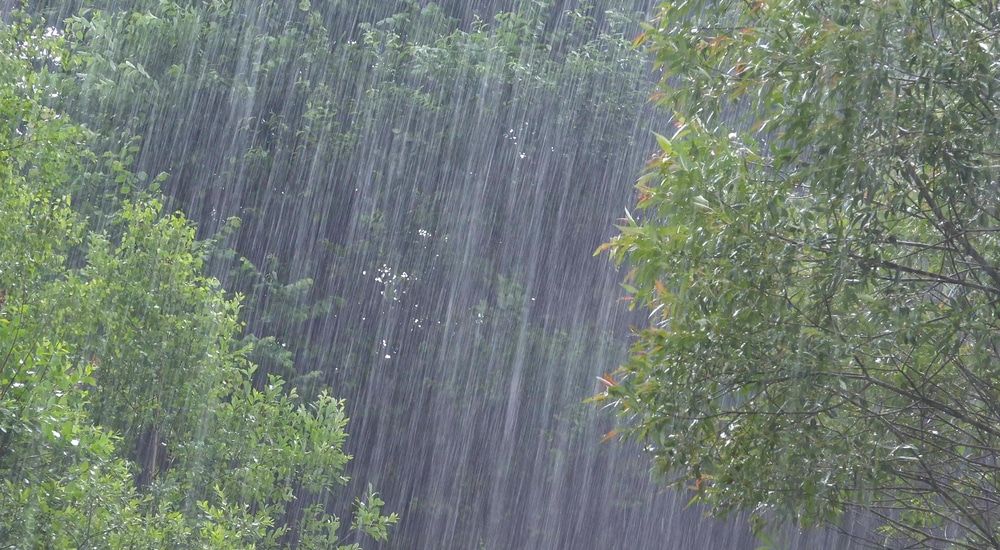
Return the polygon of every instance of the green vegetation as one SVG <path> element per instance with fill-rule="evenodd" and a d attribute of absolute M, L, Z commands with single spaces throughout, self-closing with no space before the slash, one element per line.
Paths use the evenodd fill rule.
<path fill-rule="evenodd" d="M 580 299 L 601 287 L 574 252 L 601 228 L 585 227 L 608 199 L 609 166 L 631 166 L 645 85 L 643 60 L 624 39 L 634 1 L 582 2 L 552 18 L 557 1 L 517 1 L 509 11 L 481 18 L 435 3 L 137 0 L 78 3 L 40 0 L 0 25 L 0 543 L 49 548 L 325 548 L 387 540 L 397 520 L 371 486 L 347 485 L 346 406 L 329 392 L 355 391 L 378 416 L 365 434 L 418 524 L 446 527 L 471 546 L 502 524 L 521 525 L 531 538 L 548 527 L 517 500 L 574 500 L 531 492 L 581 464 L 565 453 L 587 431 L 580 408 L 555 408 L 575 398 L 571 374 L 559 366 L 608 354 L 599 300 Z M 776 519 L 838 526 L 855 512 L 879 520 L 875 531 L 851 533 L 877 546 L 1000 548 L 1000 152 L 1000 19 L 989 1 L 719 1 L 666 2 L 636 41 L 652 54 L 663 77 L 654 101 L 674 115 L 674 126 L 638 183 L 638 205 L 603 249 L 628 270 L 625 289 L 650 318 L 621 371 L 602 378 L 608 390 L 596 397 L 621 411 L 625 433 L 644 443 L 664 477 L 718 514 L 750 508 L 761 528 Z M 410 473 L 454 476 L 441 491 L 420 491 L 430 479 Z M 492 492 L 490 503 L 447 500 Z M 419 531 L 399 544 L 417 546 L 430 535 Z M 332 515 L 354 502 L 350 522 Z"/>
<path fill-rule="evenodd" d="M 344 418 L 348 406 L 364 409 L 371 422 L 357 415 L 358 455 L 377 455 L 380 481 L 391 510 L 403 510 L 416 534 L 393 533 L 395 545 L 419 547 L 423 534 L 447 523 L 458 546 L 478 544 L 489 522 L 522 525 L 536 537 L 544 521 L 503 494 L 504 518 L 487 518 L 484 502 L 458 501 L 502 486 L 542 491 L 570 462 L 564 449 L 582 447 L 588 425 L 570 371 L 545 366 L 609 352 L 603 327 L 587 327 L 597 339 L 570 332 L 542 303 L 577 302 L 572 281 L 556 297 L 539 291 L 541 275 L 559 269 L 589 285 L 587 248 L 604 236 L 603 224 L 564 225 L 550 242 L 588 233 L 585 248 L 540 242 L 536 263 L 516 263 L 518 232 L 545 219 L 586 220 L 607 207 L 609 165 L 634 166 L 641 154 L 631 140 L 647 90 L 642 56 L 622 37 L 636 23 L 635 1 L 582 2 L 565 11 L 560 2 L 518 0 L 504 12 L 464 10 L 463 2 L 367 1 L 34 0 L 20 3 L 33 19 L 5 13 L 3 140 L 5 218 L 0 233 L 0 290 L 5 294 L 3 346 L 11 351 L 0 371 L 6 443 L 0 458 L 0 478 L 6 481 L 0 544 L 21 538 L 27 546 L 218 546 L 220 537 L 235 546 L 330 545 L 337 524 L 326 512 L 346 510 L 360 492 L 350 527 L 383 540 L 394 517 L 381 514 L 381 499 L 360 479 L 345 483 Z M 30 403 L 55 392 L 66 400 L 53 440 Z M 476 419 L 459 434 L 412 428 L 431 414 Z M 78 453 L 27 451 L 44 436 Z M 527 406 L 550 395 L 573 408 Z M 65 540 L 41 539 L 57 526 L 68 529 Z M 59 369 L 35 368 L 42 357 L 54 357 Z M 425 472 L 449 472 L 447 485 Z M 387 357 L 404 378 L 386 374 Z M 352 396 L 343 405 L 328 395 Z"/>
<path fill-rule="evenodd" d="M 650 326 L 640 332 L 629 359 L 596 399 L 611 402 L 622 414 L 629 434 L 647 444 L 658 469 L 718 513 L 751 508 L 761 520 L 791 517 L 806 525 L 837 521 L 856 509 L 879 519 L 880 527 L 862 536 L 878 547 L 1000 548 L 1000 251 L 1000 124 L 1000 21 L 991 2 L 896 0 L 863 3 L 830 1 L 665 2 L 638 42 L 645 42 L 664 74 L 657 102 L 676 114 L 672 137 L 659 137 L 660 150 L 637 185 L 639 211 L 623 220 L 619 235 L 602 248 L 630 268 L 625 285 L 636 306 L 651 309 Z"/>
<path fill-rule="evenodd" d="M 246 358 L 251 349 L 240 341 L 239 298 L 228 298 L 218 282 L 202 274 L 208 243 L 196 241 L 194 227 L 180 214 L 165 214 L 158 200 L 122 188 L 136 179 L 114 155 L 98 155 L 88 147 L 98 136 L 50 106 L 62 91 L 59 73 L 78 69 L 78 59 L 59 35 L 22 19 L 0 27 L 0 472 L 0 541 L 36 548 L 276 548 L 294 544 L 301 548 L 329 548 L 342 543 L 339 520 L 319 504 L 300 505 L 304 501 L 320 503 L 345 480 L 344 404 L 323 394 L 306 403 L 274 375 L 257 388 L 250 382 L 255 366 Z M 93 204 L 78 210 L 70 194 L 110 182 L 118 184 L 117 192 L 132 197 L 118 201 L 102 230 L 94 229 L 82 212 L 93 212 Z M 358 500 L 351 529 L 383 541 L 397 516 L 381 514 L 382 500 L 371 490 Z"/>
<path fill-rule="evenodd" d="M 361 479 L 347 482 L 344 445 L 346 405 L 329 394 L 368 396 L 350 402 L 377 412 L 359 455 L 376 447 L 389 479 L 410 501 L 388 503 L 416 526 L 451 525 L 457 545 L 479 543 L 487 522 L 523 525 L 537 538 L 544 520 L 518 504 L 502 518 L 486 518 L 482 501 L 472 507 L 428 490 L 427 464 L 454 473 L 456 490 L 466 498 L 505 486 L 540 490 L 571 463 L 564 450 L 590 438 L 571 370 L 548 367 L 555 363 L 583 364 L 613 348 L 601 326 L 569 332 L 555 307 L 541 315 L 542 303 L 577 302 L 578 284 L 562 284 L 559 296 L 539 291 L 542 274 L 561 270 L 589 285 L 586 250 L 559 242 L 583 233 L 589 249 L 605 228 L 581 222 L 606 209 L 608 165 L 634 166 L 641 155 L 631 140 L 647 90 L 642 56 L 622 37 L 637 20 L 629 1 L 584 2 L 565 12 L 553 2 L 519 1 L 508 11 L 460 20 L 460 10 L 431 2 L 122 1 L 40 1 L 23 3 L 33 19 L 15 13 L 3 29 L 3 220 L 0 224 L 0 291 L 4 294 L 0 381 L 4 442 L 0 457 L 0 541 L 39 547 L 328 547 L 345 542 L 386 539 L 396 516 L 382 514 L 383 499 Z M 555 218 L 579 221 L 556 238 L 539 241 L 535 263 L 512 263 L 521 229 Z M 412 429 L 416 413 L 476 419 L 456 445 L 454 435 Z M 328 512 L 355 506 L 349 527 Z M 403 398 L 415 387 L 424 394 L 420 408 Z M 388 356 L 406 378 L 382 374 Z M 528 406 L 551 396 L 569 408 Z M 393 544 L 421 546 L 420 531 Z"/>
<path fill-rule="evenodd" d="M 535 193 L 541 187 L 552 197 L 574 195 L 560 209 L 582 218 L 602 203 L 606 166 L 639 158 L 631 138 L 647 88 L 642 57 L 623 37 L 623 30 L 638 19 L 622 0 L 606 2 L 607 14 L 587 2 L 549 25 L 552 2 L 522 1 L 510 10 L 464 24 L 432 1 L 292 3 L 284 0 L 216 2 L 130 0 L 126 2 L 90 2 L 85 10 L 58 11 L 65 2 L 41 2 L 38 11 L 67 16 L 62 28 L 80 66 L 60 80 L 64 108 L 97 133 L 95 145 L 138 175 L 157 175 L 168 204 L 183 209 L 206 234 L 223 234 L 206 267 L 230 289 L 246 295 L 245 318 L 262 374 L 280 373 L 310 396 L 330 382 L 353 387 L 365 382 L 359 378 L 330 380 L 335 372 L 366 372 L 382 354 L 370 320 L 386 310 L 405 318 L 445 318 L 444 312 L 431 310 L 437 289 L 414 287 L 433 278 L 447 279 L 460 269 L 476 280 L 470 307 L 500 283 L 496 275 L 523 283 L 531 275 L 497 251 L 505 230 L 485 222 L 515 216 L 508 197 Z M 410 265 L 407 301 L 393 291 L 378 301 L 358 278 L 359 266 L 371 265 L 369 273 L 381 265 Z M 152 182 L 132 176 L 126 181 L 97 180 L 80 195 L 87 209 L 105 209 Z M 331 333 L 318 334 L 318 326 L 353 306 L 368 323 L 344 323 Z M 468 259 L 453 239 L 468 234 L 482 253 Z M 582 144 L 578 149 L 546 147 L 567 135 Z M 554 247 L 543 261 L 563 266 L 565 251 Z M 231 216 L 243 221 L 238 230 L 227 230 Z M 551 166 L 541 182 L 535 176 L 539 166 Z M 546 203 L 544 215 L 555 216 L 556 205 Z M 498 159 L 486 170 L 481 160 L 491 156 Z M 432 267 L 422 268 L 428 257 L 440 258 Z M 423 311 L 400 312 L 422 302 Z M 595 14 L 610 20 L 599 28 Z M 593 227 L 594 241 L 604 233 Z M 359 22 L 342 30 L 343 21 Z M 423 346 L 434 349 L 431 335 Z"/>

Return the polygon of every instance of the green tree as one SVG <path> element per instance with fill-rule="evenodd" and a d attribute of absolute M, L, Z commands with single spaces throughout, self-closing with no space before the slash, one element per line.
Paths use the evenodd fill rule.
<path fill-rule="evenodd" d="M 92 232 L 69 196 L 79 182 L 101 176 L 125 185 L 131 176 L 120 164 L 104 163 L 87 147 L 95 135 L 49 105 L 59 92 L 57 73 L 72 66 L 74 53 L 57 33 L 20 18 L 0 29 L 0 543 L 28 547 L 61 548 L 276 548 L 280 547 L 329 548 L 341 543 L 338 519 L 320 505 L 297 508 L 296 499 L 323 501 L 334 487 L 347 481 L 342 472 L 350 457 L 343 452 L 346 421 L 342 403 L 324 394 L 305 404 L 276 376 L 260 391 L 250 383 L 254 368 L 239 337 L 238 298 L 227 297 L 219 282 L 202 274 L 207 246 L 195 239 L 195 227 L 180 214 L 164 215 L 159 202 L 147 197 L 124 201 L 103 232 Z M 371 490 L 357 503 L 352 530 L 384 541 L 396 516 L 381 514 L 382 500 Z"/>
<path fill-rule="evenodd" d="M 658 137 L 659 151 L 638 183 L 638 215 L 628 215 L 606 248 L 615 261 L 631 267 L 624 284 L 636 307 L 650 308 L 650 323 L 636 337 L 630 358 L 596 399 L 611 402 L 624 417 L 627 433 L 646 443 L 658 469 L 717 513 L 749 508 L 760 518 L 791 517 L 806 525 L 837 521 L 853 509 L 878 517 L 880 527 L 860 535 L 876 546 L 1000 548 L 1000 305 L 999 112 L 1000 108 L 1000 13 L 991 2 L 896 0 L 869 3 L 795 0 L 665 3 L 637 41 L 646 43 L 663 73 L 657 102 L 676 113 L 673 136 Z"/>

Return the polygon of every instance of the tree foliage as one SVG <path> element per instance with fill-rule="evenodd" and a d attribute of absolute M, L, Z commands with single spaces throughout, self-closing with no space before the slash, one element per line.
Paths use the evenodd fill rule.
<path fill-rule="evenodd" d="M 999 112 L 1000 108 L 1000 13 L 992 2 L 901 0 L 870 2 L 782 1 L 665 3 L 637 41 L 646 44 L 663 73 L 656 102 L 676 113 L 671 137 L 658 137 L 659 149 L 639 183 L 638 213 L 628 216 L 607 248 L 615 261 L 630 266 L 625 286 L 636 306 L 650 309 L 649 326 L 638 332 L 630 358 L 601 395 L 622 413 L 629 433 L 647 444 L 658 468 L 717 512 L 748 508 L 761 517 L 793 517 L 804 524 L 835 523 L 856 508 L 879 518 L 877 530 L 857 534 L 876 546 L 1000 548 L 1000 306 Z"/>
<path fill-rule="evenodd" d="M 261 390 L 250 383 L 254 368 L 239 337 L 238 298 L 227 297 L 219 282 L 202 274 L 206 245 L 195 238 L 195 227 L 181 214 L 165 215 L 160 202 L 143 193 L 121 201 L 113 222 L 93 231 L 70 197 L 75 186 L 102 176 L 122 186 L 132 177 L 122 165 L 104 161 L 88 147 L 95 134 L 50 106 L 61 91 L 56 74 L 74 68 L 73 53 L 59 34 L 20 17 L 0 27 L 0 451 L 0 543 L 49 548 L 275 548 L 279 547 L 328 548 L 342 543 L 338 520 L 322 504 L 336 485 L 347 482 L 342 470 L 350 458 L 343 450 L 346 420 L 342 403 L 325 395 L 304 403 L 276 376 Z M 353 529 L 383 541 L 397 516 L 381 514 L 382 500 L 372 490 L 358 501 Z M 317 504 L 299 509 L 295 500 L 307 495 Z"/>
<path fill-rule="evenodd" d="M 561 535 L 521 504 L 527 491 L 545 495 L 567 462 L 561 448 L 582 450 L 586 427 L 573 378 L 590 377 L 579 370 L 545 367 L 556 362 L 588 369 L 583 355 L 613 348 L 595 311 L 608 279 L 594 276 L 587 250 L 607 233 L 599 219 L 620 187 L 607 185 L 609 171 L 642 162 L 632 140 L 648 90 L 643 58 L 623 36 L 638 18 L 628 10 L 643 0 L 584 2 L 539 1 L 485 2 L 351 1 L 347 2 L 98 0 L 79 10 L 67 2 L 38 0 L 71 43 L 80 68 L 65 75 L 62 106 L 98 133 L 101 148 L 129 153 L 113 158 L 138 173 L 160 174 L 167 208 L 181 208 L 208 235 L 237 215 L 242 224 L 219 238 L 205 267 L 229 289 L 247 296 L 241 311 L 255 364 L 254 385 L 263 389 L 269 374 L 281 374 L 307 401 L 326 387 L 351 400 L 359 460 L 353 464 L 390 477 L 385 500 L 405 503 L 407 522 L 396 533 L 395 544 L 414 547 L 439 546 L 442 535 L 458 546 L 476 546 L 485 537 L 511 547 L 547 544 L 533 541 Z M 79 198 L 106 210 L 147 183 L 96 180 Z M 479 496 L 500 487 L 505 529 Z M 369 480 L 359 479 L 333 503 L 344 508 Z M 552 421 L 554 407 L 532 406 L 533 400 L 554 400 L 573 410 Z M 523 253 L 523 238 L 535 234 L 530 260 Z M 603 506 L 591 499 L 589 513 L 605 518 Z M 471 5 L 482 16 L 459 19 Z M 601 493 L 593 483 L 571 491 Z M 447 429 L 426 429 L 461 418 Z M 596 337 L 568 336 L 585 329 Z M 586 460 L 611 461 L 607 453 Z"/>

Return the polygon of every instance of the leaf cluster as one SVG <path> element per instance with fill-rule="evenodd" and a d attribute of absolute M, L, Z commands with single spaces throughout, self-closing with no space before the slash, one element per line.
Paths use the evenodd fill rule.
<path fill-rule="evenodd" d="M 343 403 L 325 395 L 304 403 L 276 376 L 263 388 L 253 386 L 249 348 L 240 342 L 239 297 L 228 297 L 217 280 L 203 275 L 207 244 L 197 240 L 195 228 L 182 214 L 165 215 L 161 203 L 144 192 L 122 201 L 102 231 L 91 228 L 70 197 L 75 183 L 104 165 L 104 176 L 123 186 L 131 180 L 125 167 L 102 163 L 90 147 L 93 134 L 50 105 L 58 87 L 50 76 L 72 55 L 62 37 L 22 17 L 0 27 L 0 200 L 0 543 L 49 548 L 278 548 L 283 547 L 328 548 L 342 543 L 339 520 L 319 503 L 299 510 L 297 500 L 324 501 L 335 485 L 344 483 L 346 421 Z M 355 531 L 383 540 L 397 516 L 381 514 L 382 501 L 372 491 L 357 508 Z"/>
<path fill-rule="evenodd" d="M 650 325 L 638 333 L 630 357 L 605 394 L 622 414 L 630 433 L 646 443 L 659 470 L 718 512 L 750 508 L 761 518 L 794 518 L 803 524 L 834 523 L 854 509 L 876 517 L 882 527 L 870 533 L 851 532 L 875 546 L 984 548 L 1000 546 L 998 440 L 1000 249 L 1000 210 L 997 203 L 1000 22 L 990 2 L 932 2 L 905 0 L 863 4 L 834 1 L 665 3 L 640 39 L 663 72 L 657 102 L 675 113 L 675 133 L 658 139 L 658 148 L 638 186 L 638 213 L 623 220 L 619 235 L 604 246 L 617 263 L 630 265 L 625 287 L 636 306 L 650 309 Z"/>

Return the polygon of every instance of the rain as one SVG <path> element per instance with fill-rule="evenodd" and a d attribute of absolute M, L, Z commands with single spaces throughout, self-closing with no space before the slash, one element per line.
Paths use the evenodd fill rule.
<path fill-rule="evenodd" d="M 712 519 L 688 491 L 666 489 L 640 443 L 617 436 L 615 412 L 586 400 L 604 389 L 601 378 L 626 361 L 631 335 L 648 314 L 631 310 L 621 284 L 624 273 L 596 253 L 635 201 L 635 183 L 671 116 L 649 101 L 658 79 L 649 59 L 631 43 L 656 4 L 653 0 L 332 0 L 274 1 L 30 0 L 23 9 L 48 24 L 48 36 L 70 35 L 91 59 L 53 103 L 96 134 L 97 147 L 133 175 L 74 198 L 95 230 L 114 230 L 98 213 L 122 197 L 151 191 L 163 197 L 165 212 L 182 211 L 209 243 L 204 269 L 231 295 L 242 295 L 243 341 L 254 344 L 255 384 L 279 374 L 307 401 L 325 391 L 345 401 L 349 482 L 321 504 L 349 519 L 355 498 L 372 486 L 399 520 L 384 543 L 358 538 L 368 548 L 753 549 L 764 544 L 752 531 L 747 512 Z M 788 525 L 777 530 L 778 548 L 849 548 L 849 541 L 830 531 L 802 532 Z M 6 20 L 21 3 L 5 0 L 0 5 Z"/>

